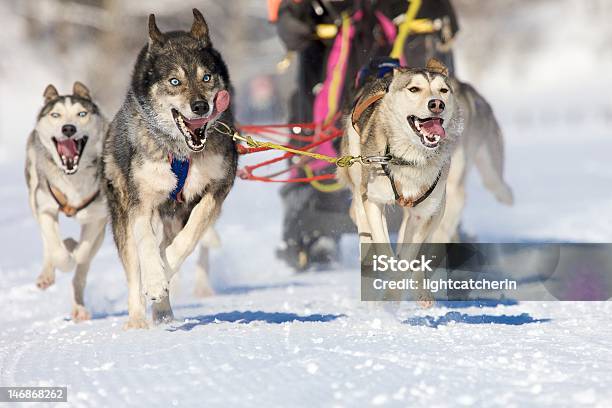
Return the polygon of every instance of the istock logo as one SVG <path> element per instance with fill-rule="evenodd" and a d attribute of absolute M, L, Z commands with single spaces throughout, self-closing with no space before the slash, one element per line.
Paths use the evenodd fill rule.
<path fill-rule="evenodd" d="M 373 255 L 373 271 L 378 272 L 433 272 L 432 268 L 428 265 L 434 260 L 430 259 L 426 259 L 425 255 L 421 255 L 421 259 L 415 259 L 410 261 L 403 259 L 398 259 L 385 255 Z"/>

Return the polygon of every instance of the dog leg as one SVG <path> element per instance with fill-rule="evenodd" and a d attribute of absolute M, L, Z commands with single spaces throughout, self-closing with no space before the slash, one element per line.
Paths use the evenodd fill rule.
<path fill-rule="evenodd" d="M 65 246 L 60 236 L 59 226 L 57 216 L 53 216 L 45 212 L 39 214 L 38 219 L 41 227 L 44 249 L 54 267 L 59 269 L 64 272 L 70 272 L 75 266 L 75 262 L 71 254 Z"/>
<path fill-rule="evenodd" d="M 367 219 L 370 227 L 372 231 L 372 240 L 377 243 L 390 243 L 388 234 L 385 234 L 385 230 L 382 219 L 383 215 L 382 209 L 382 205 L 377 203 L 372 202 L 367 199 L 364 202 L 364 207 Z"/>
<path fill-rule="evenodd" d="M 73 300 L 72 319 L 77 322 L 88 320 L 92 317 L 85 307 L 84 302 L 84 290 L 91 261 L 99 249 L 104 240 L 106 220 L 104 219 L 99 222 L 82 225 L 80 242 L 74 252 L 74 256 L 77 261 L 76 271 L 72 281 L 73 289 Z"/>
<path fill-rule="evenodd" d="M 493 193 L 499 202 L 506 205 L 512 205 L 514 201 L 512 190 L 508 184 L 503 180 L 503 147 L 500 139 L 497 144 L 492 141 L 487 140 L 484 145 L 479 150 L 475 158 L 475 163 L 484 185 L 486 189 Z"/>
<path fill-rule="evenodd" d="M 140 268 L 136 245 L 130 231 L 125 231 L 125 237 L 121 237 L 117 242 L 123 242 L 122 246 L 118 244 L 128 284 L 128 320 L 124 327 L 126 329 L 145 329 L 149 327 L 146 321 L 146 302 L 141 290 L 141 277 Z M 116 236 L 119 233 L 115 231 Z"/>
<path fill-rule="evenodd" d="M 169 295 L 159 302 L 153 303 L 152 308 L 152 317 L 155 324 L 169 323 L 173 321 L 174 317 L 170 302 Z"/>
<path fill-rule="evenodd" d="M 430 217 L 420 217 L 412 215 L 412 220 L 408 222 L 404 236 L 401 242 L 408 245 L 401 245 L 398 251 L 402 259 L 415 259 L 420 249 L 421 244 L 429 242 L 434 231 L 438 227 L 443 215 L 443 209 L 445 204 L 443 199 L 442 206 Z M 419 288 L 416 292 L 417 303 L 420 307 L 425 308 L 432 307 L 435 301 L 433 296 L 429 291 L 424 288 L 425 273 L 422 271 L 417 271 L 413 273 L 413 277 L 418 283 Z M 405 211 L 411 211 L 406 208 Z"/>
<path fill-rule="evenodd" d="M 203 298 L 208 297 L 214 295 L 214 291 L 210 285 L 209 276 L 209 248 L 202 243 L 200 246 L 200 251 L 198 259 L 196 266 L 195 283 L 194 295 L 199 298 Z"/>
<path fill-rule="evenodd" d="M 169 278 L 166 274 L 166 268 L 160 252 L 160 245 L 163 239 L 163 223 L 157 211 L 149 209 L 143 213 L 137 215 L 134 220 L 132 228 L 133 233 L 140 265 L 140 271 L 142 286 L 142 290 L 145 297 L 152 302 L 159 302 L 168 297 L 169 289 Z"/>
<path fill-rule="evenodd" d="M 187 256 L 193 251 L 206 229 L 212 225 L 219 211 L 212 194 L 206 194 L 193 209 L 186 224 L 183 228 L 176 236 L 172 242 L 165 250 L 166 257 L 170 270 L 171 276 L 177 272 Z"/>
<path fill-rule="evenodd" d="M 38 277 L 37 276 L 36 284 L 38 288 L 44 290 L 54 284 L 55 280 L 55 270 L 53 264 L 51 260 L 51 255 L 47 253 L 49 251 L 45 250 L 44 253 L 42 270 Z"/>
<path fill-rule="evenodd" d="M 352 202 L 350 211 L 353 219 L 357 227 L 360 245 L 360 252 L 361 254 L 362 244 L 372 244 L 372 234 L 371 229 L 368 222 L 367 217 L 362 199 L 359 197 L 355 196 Z M 363 257 L 363 254 L 359 255 Z"/>
<path fill-rule="evenodd" d="M 82 226 L 80 239 L 77 245 L 72 252 L 74 260 L 78 264 L 85 263 L 89 263 L 98 251 L 104 239 L 106 223 L 106 219 L 101 219 L 100 221 L 87 224 Z"/>

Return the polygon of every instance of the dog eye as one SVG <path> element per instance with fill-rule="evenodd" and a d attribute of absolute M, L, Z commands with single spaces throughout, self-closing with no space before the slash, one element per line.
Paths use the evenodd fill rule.
<path fill-rule="evenodd" d="M 82 111 L 78 113 L 79 118 L 80 117 L 83 117 L 87 116 L 88 112 L 86 111 Z"/>
<path fill-rule="evenodd" d="M 59 118 L 60 116 L 60 114 L 56 112 L 54 112 L 50 114 L 53 118 Z"/>
<path fill-rule="evenodd" d="M 409 88 L 409 91 L 412 93 L 416 93 L 420 91 L 420 88 L 418 87 L 413 87 Z"/>
<path fill-rule="evenodd" d="M 172 86 L 177 86 L 181 84 L 181 81 L 176 78 L 171 78 L 169 81 Z"/>
<path fill-rule="evenodd" d="M 445 94 L 449 92 L 450 91 L 446 88 L 442 88 L 441 90 L 440 88 L 440 93 Z"/>
<path fill-rule="evenodd" d="M 205 82 L 209 82 L 212 78 L 213 77 L 209 74 L 205 74 L 203 77 L 203 81 Z"/>

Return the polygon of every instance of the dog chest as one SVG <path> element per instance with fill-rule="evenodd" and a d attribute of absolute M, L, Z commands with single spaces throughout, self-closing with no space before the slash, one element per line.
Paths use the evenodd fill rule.
<path fill-rule="evenodd" d="M 381 168 L 370 172 L 369 171 L 367 182 L 367 196 L 370 201 L 376 202 L 382 204 L 393 204 L 395 201 L 393 190 L 391 186 L 389 178 L 385 175 Z"/>
<path fill-rule="evenodd" d="M 226 177 L 227 169 L 227 165 L 222 155 L 218 154 L 209 154 L 205 155 L 200 155 L 192 158 L 189 168 L 189 171 L 182 190 L 183 197 L 187 202 L 196 197 L 201 196 L 206 187 L 211 183 L 217 181 L 222 180 Z"/>

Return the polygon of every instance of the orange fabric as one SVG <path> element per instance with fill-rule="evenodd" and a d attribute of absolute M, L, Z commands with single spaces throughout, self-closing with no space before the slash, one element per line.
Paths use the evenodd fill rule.
<path fill-rule="evenodd" d="M 352 122 L 354 126 L 361 116 L 370 106 L 384 97 L 386 93 L 377 93 L 379 94 L 374 94 L 370 96 L 356 106 L 353 111 L 352 118 Z"/>
<path fill-rule="evenodd" d="M 273 23 L 277 22 L 278 18 L 278 14 L 280 5 L 282 0 L 269 0 L 267 1 L 268 7 L 268 18 L 269 22 Z"/>
<path fill-rule="evenodd" d="M 72 206 L 68 203 L 68 199 L 66 195 L 56 188 L 50 185 L 48 181 L 48 187 L 52 196 L 58 205 L 60 211 L 64 213 L 68 217 L 73 217 L 76 213 L 90 205 L 97 198 L 100 193 L 100 190 L 97 191 L 92 195 L 86 199 L 78 206 Z"/>

